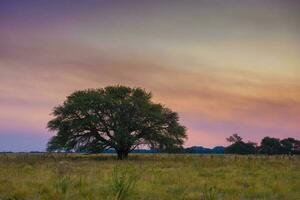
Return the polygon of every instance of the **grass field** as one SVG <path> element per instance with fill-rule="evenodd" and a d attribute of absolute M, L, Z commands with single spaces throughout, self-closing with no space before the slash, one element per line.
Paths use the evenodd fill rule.
<path fill-rule="evenodd" d="M 1 154 L 0 159 L 0 200 L 21 200 L 25 199 L 32 200 L 46 199 L 51 200 L 69 199 L 104 200 L 108 199 L 115 200 L 129 199 L 150 200 L 211 200 L 215 199 L 226 200 L 247 199 L 300 200 L 300 157 L 266 156 L 240 156 L 218 155 L 131 155 L 128 161 L 118 161 L 111 155 L 87 155 L 23 154 Z"/>

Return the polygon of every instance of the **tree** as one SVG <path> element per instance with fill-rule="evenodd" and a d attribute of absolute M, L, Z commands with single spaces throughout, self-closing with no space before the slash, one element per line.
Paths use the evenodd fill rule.
<path fill-rule="evenodd" d="M 231 143 L 231 145 L 227 146 L 225 149 L 225 153 L 234 154 L 255 154 L 256 152 L 256 144 L 252 142 L 247 142 L 247 143 L 243 141 L 242 136 L 241 138 L 238 134 L 234 134 L 228 138 L 226 138 L 227 141 Z"/>
<path fill-rule="evenodd" d="M 288 138 L 284 139 L 280 141 L 281 147 L 281 153 L 286 154 L 292 154 L 293 152 L 294 144 L 294 140 L 295 142 L 294 138 Z"/>
<path fill-rule="evenodd" d="M 277 154 L 281 154 L 283 153 L 283 149 L 280 142 L 280 139 L 268 137 L 264 137 L 261 142 L 260 148 L 259 151 L 260 153 L 265 154 L 272 155 Z"/>
<path fill-rule="evenodd" d="M 282 153 L 285 154 L 299 154 L 300 152 L 300 141 L 297 140 L 293 138 L 286 138 L 280 141 L 281 145 Z"/>
<path fill-rule="evenodd" d="M 240 142 L 242 141 L 242 137 L 241 137 L 236 133 L 234 134 L 228 138 L 226 138 L 227 141 L 231 143 L 235 143 Z"/>
<path fill-rule="evenodd" d="M 111 86 L 100 89 L 90 89 L 75 92 L 68 97 L 62 105 L 55 107 L 53 112 L 54 118 L 48 122 L 48 126 L 49 130 L 57 132 L 56 136 L 52 137 L 48 143 L 47 151 L 71 151 L 100 152 L 106 149 L 112 148 L 116 150 L 119 159 L 127 158 L 129 152 L 140 146 L 147 146 L 152 149 L 171 150 L 182 148 L 184 141 L 187 137 L 185 127 L 179 124 L 179 118 L 177 113 L 172 111 L 164 106 L 151 101 L 152 95 L 141 88 L 132 88 L 118 85 L 116 86 Z"/>

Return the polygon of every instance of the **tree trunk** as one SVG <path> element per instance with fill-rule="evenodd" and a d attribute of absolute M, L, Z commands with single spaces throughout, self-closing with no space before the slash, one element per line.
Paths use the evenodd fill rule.
<path fill-rule="evenodd" d="M 128 153 L 130 152 L 123 150 L 117 150 L 117 156 L 118 160 L 123 160 L 128 158 Z"/>

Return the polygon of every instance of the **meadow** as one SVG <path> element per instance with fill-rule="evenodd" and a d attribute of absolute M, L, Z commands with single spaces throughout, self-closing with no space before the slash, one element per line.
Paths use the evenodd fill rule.
<path fill-rule="evenodd" d="M 240 200 L 245 199 L 300 200 L 300 157 L 282 156 L 246 156 L 224 155 L 169 155 L 165 154 L 145 155 L 130 155 L 127 161 L 117 161 L 113 155 L 52 154 L 0 154 L 0 200 L 105 200 L 206 200 Z"/>

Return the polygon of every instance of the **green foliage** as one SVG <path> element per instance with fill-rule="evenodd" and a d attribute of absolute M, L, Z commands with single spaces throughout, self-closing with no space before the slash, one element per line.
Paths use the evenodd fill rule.
<path fill-rule="evenodd" d="M 74 92 L 67 99 L 63 104 L 55 108 L 53 112 L 54 118 L 48 124 L 49 130 L 57 132 L 57 135 L 52 138 L 48 144 L 48 151 L 69 151 L 94 152 L 100 152 L 105 149 L 112 148 L 116 150 L 119 159 L 126 158 L 129 152 L 141 145 L 146 145 L 153 149 L 168 150 L 180 149 L 182 146 L 186 137 L 185 127 L 179 124 L 179 119 L 178 114 L 160 104 L 151 102 L 152 95 L 141 88 L 131 88 L 117 85 L 119 86 L 112 86 L 101 89 L 92 89 Z"/>
<path fill-rule="evenodd" d="M 124 200 L 129 199 L 133 192 L 138 178 L 137 174 L 134 173 L 133 169 L 115 166 L 112 173 L 111 184 L 110 186 L 114 196 L 114 200 Z"/>

